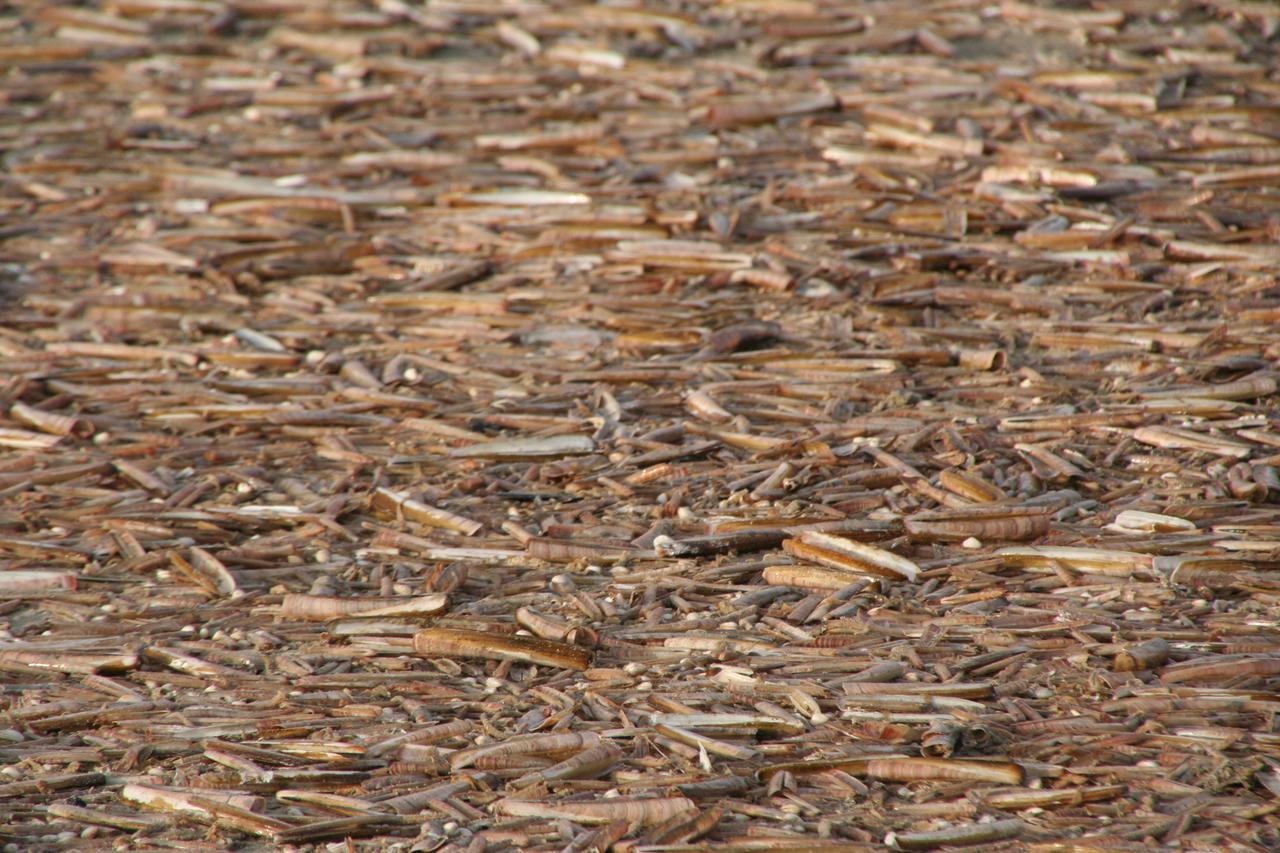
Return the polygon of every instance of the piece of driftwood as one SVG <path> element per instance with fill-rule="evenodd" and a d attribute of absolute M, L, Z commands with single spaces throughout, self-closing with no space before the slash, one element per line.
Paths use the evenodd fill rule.
<path fill-rule="evenodd" d="M 449 0 L 89 0 L 75 4 L 23 1 L 0 9 L 0 846 L 17 851 L 107 848 L 509 851 L 1246 850 L 1280 850 L 1280 333 L 1279 6 L 1235 0 L 948 2 Z"/>

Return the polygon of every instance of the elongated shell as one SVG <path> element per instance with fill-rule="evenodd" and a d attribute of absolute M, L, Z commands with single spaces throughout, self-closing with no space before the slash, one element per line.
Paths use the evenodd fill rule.
<path fill-rule="evenodd" d="M 805 726 L 800 723 L 774 716 L 760 714 L 738 713 L 693 713 L 689 714 L 669 713 L 653 715 L 652 722 L 656 725 L 661 724 L 694 730 L 709 729 L 719 733 L 742 734 L 753 734 L 764 731 L 785 735 L 797 735 L 805 732 Z"/>
<path fill-rule="evenodd" d="M 833 591 L 842 589 L 861 579 L 868 583 L 872 582 L 869 578 L 842 570 L 829 569 L 803 565 L 780 565 L 765 568 L 762 574 L 765 581 L 772 586 L 787 586 L 805 589 Z"/>
<path fill-rule="evenodd" d="M 14 570 L 0 573 L 0 595 L 23 595 L 41 592 L 77 589 L 77 576 L 68 572 L 37 570 Z"/>
<path fill-rule="evenodd" d="M 1115 521 L 1107 528 L 1118 532 L 1129 533 L 1146 533 L 1192 531 L 1197 529 L 1195 523 L 1179 517 L 1133 510 L 1124 510 L 1118 514 Z"/>
<path fill-rule="evenodd" d="M 939 482 L 945 488 L 968 499 L 981 503 L 986 503 L 1003 499 L 1007 496 L 1001 489 L 974 473 L 952 469 L 947 469 L 939 473 Z"/>
<path fill-rule="evenodd" d="M 1001 549 L 995 553 L 1009 564 L 1026 568 L 1052 570 L 1059 565 L 1078 572 L 1122 576 L 1128 576 L 1139 570 L 1149 571 L 1153 565 L 1151 555 L 1125 551 L 1074 547 L 1020 546 Z"/>
<path fill-rule="evenodd" d="M 483 658 L 493 660 L 508 660 L 580 670 L 588 669 L 592 656 L 588 650 L 570 645 L 529 637 L 494 634 L 460 629 L 432 628 L 417 632 L 414 637 L 414 650 L 426 656 Z"/>
<path fill-rule="evenodd" d="M 1153 426 L 1136 429 L 1133 434 L 1134 440 L 1157 447 L 1176 449 L 1186 449 L 1239 458 L 1247 457 L 1252 453 L 1253 447 L 1246 443 L 1184 429 L 1168 427 Z"/>
<path fill-rule="evenodd" d="M 455 753 L 450 758 L 451 767 L 456 772 L 488 757 L 503 755 L 554 756 L 591 749 L 601 742 L 599 735 L 593 732 L 534 734 L 512 737 L 497 743 L 465 749 Z"/>
<path fill-rule="evenodd" d="M 344 617 L 356 617 L 372 619 L 393 617 L 420 618 L 436 615 L 445 610 L 448 602 L 447 595 L 435 594 L 420 596 L 407 600 L 390 600 L 375 598 L 347 598 L 298 594 L 289 594 L 284 597 L 280 612 L 281 618 L 308 621 L 324 621 Z"/>
<path fill-rule="evenodd" d="M 650 798 L 629 798 L 620 797 L 584 802 L 549 802 L 522 800 L 510 798 L 497 801 L 490 807 L 495 811 L 506 816 L 563 819 L 586 825 L 604 824 L 619 820 L 646 826 L 661 823 L 683 812 L 696 810 L 694 802 L 684 797 Z"/>
<path fill-rule="evenodd" d="M 838 770 L 854 775 L 864 775 L 869 762 L 873 760 L 908 759 L 909 756 L 859 755 L 822 759 L 809 759 L 772 764 L 759 769 L 756 773 L 758 780 L 766 782 L 777 773 L 786 772 L 797 775 L 826 772 L 832 770 Z"/>
<path fill-rule="evenodd" d="M 507 439 L 484 442 L 449 450 L 449 455 L 458 458 L 484 458 L 518 460 L 539 460 L 591 453 L 595 450 L 595 442 L 588 436 L 571 434 L 557 436 Z"/>
<path fill-rule="evenodd" d="M 803 531 L 797 539 L 791 539 L 783 542 L 783 549 L 797 558 L 836 569 L 861 574 L 867 574 L 899 580 L 915 581 L 919 570 L 918 566 L 911 561 L 886 550 L 845 538 L 814 531 Z"/>
<path fill-rule="evenodd" d="M 382 487 L 375 490 L 372 501 L 374 508 L 390 515 L 404 517 L 423 525 L 450 530 L 468 536 L 474 535 L 484 526 L 480 523 L 440 508 L 431 506 L 388 488 Z"/>
<path fill-rule="evenodd" d="M 542 782 L 566 779 L 593 778 L 607 772 L 623 758 L 623 751 L 613 742 L 602 742 L 593 747 L 570 757 L 552 766 L 525 774 L 511 783 L 513 788 L 521 788 Z"/>
<path fill-rule="evenodd" d="M 886 838 L 886 843 L 892 850 L 929 850 L 945 847 L 990 844 L 1018 837 L 1027 826 L 1019 819 L 1007 819 L 985 823 L 970 823 L 937 830 L 906 833 L 890 833 Z"/>
<path fill-rule="evenodd" d="M 896 758 L 880 759 L 868 760 L 866 772 L 870 777 L 896 781 L 936 780 L 986 781 L 1019 786 L 1024 780 L 1024 772 L 1020 766 L 1011 762 L 924 758 Z"/>
<path fill-rule="evenodd" d="M 9 410 L 9 415 L 13 420 L 46 433 L 58 436 L 76 435 L 83 438 L 91 436 L 95 431 L 94 425 L 86 419 L 57 414 L 33 407 L 21 402 L 15 402 Z"/>
<path fill-rule="evenodd" d="M 126 672 L 137 668 L 139 664 L 139 656 L 131 654 L 82 654 L 63 652 L 54 652 L 20 649 L 0 650 L 0 662 L 14 667 L 27 667 L 32 669 L 79 674 L 114 673 Z"/>
<path fill-rule="evenodd" d="M 1048 510 L 1041 508 L 1030 508 L 975 506 L 918 513 L 904 520 L 904 526 L 909 536 L 914 540 L 929 542 L 960 542 L 972 537 L 985 541 L 1031 541 L 1048 532 L 1050 517 Z"/>
<path fill-rule="evenodd" d="M 1189 682 L 1220 682 L 1247 676 L 1273 677 L 1280 674 L 1280 657 L 1237 655 L 1222 655 L 1214 657 L 1195 659 L 1166 667 L 1160 675 L 1161 682 L 1166 684 Z"/>

